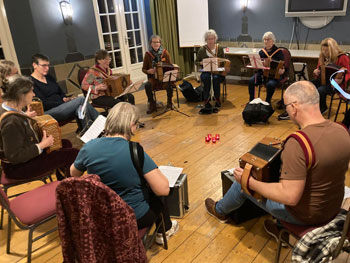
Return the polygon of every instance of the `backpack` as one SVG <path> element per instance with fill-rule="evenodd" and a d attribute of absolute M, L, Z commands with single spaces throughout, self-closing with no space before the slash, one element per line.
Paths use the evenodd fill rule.
<path fill-rule="evenodd" d="M 201 86 L 195 89 L 193 87 L 191 83 L 185 80 L 184 80 L 182 84 L 178 86 L 184 96 L 188 102 L 198 102 L 202 101 L 203 88 L 201 88 Z"/>
<path fill-rule="evenodd" d="M 260 98 L 257 98 L 247 104 L 244 109 L 242 113 L 242 116 L 245 122 L 250 125 L 257 123 L 266 123 L 271 115 L 275 112 L 274 111 L 270 104 L 263 102 Z"/>

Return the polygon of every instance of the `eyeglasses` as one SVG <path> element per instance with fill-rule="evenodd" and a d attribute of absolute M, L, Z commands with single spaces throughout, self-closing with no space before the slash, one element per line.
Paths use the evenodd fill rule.
<path fill-rule="evenodd" d="M 290 105 L 297 103 L 297 101 L 293 101 L 295 102 L 290 102 L 292 103 L 285 104 L 285 108 L 286 108 Z"/>
<path fill-rule="evenodd" d="M 152 43 L 153 43 L 157 44 L 161 42 L 159 41 L 152 41 Z"/>
<path fill-rule="evenodd" d="M 40 66 L 44 68 L 47 68 L 51 65 L 49 64 L 37 64 Z"/>

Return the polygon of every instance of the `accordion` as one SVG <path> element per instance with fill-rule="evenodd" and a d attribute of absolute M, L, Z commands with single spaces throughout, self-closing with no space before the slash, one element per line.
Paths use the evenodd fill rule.
<path fill-rule="evenodd" d="M 340 67 L 334 64 L 331 64 L 327 65 L 320 65 L 320 72 L 321 84 L 322 86 L 329 85 L 330 85 L 330 79 L 331 75 L 340 69 Z M 335 78 L 342 78 L 344 74 L 345 73 L 338 73 Z"/>
<path fill-rule="evenodd" d="M 44 115 L 44 111 L 43 104 L 41 101 L 33 101 L 30 103 L 30 107 L 32 111 L 35 111 L 38 116 L 43 115 Z"/>
<path fill-rule="evenodd" d="M 179 69 L 178 65 L 174 64 L 171 64 L 163 62 L 158 62 L 155 67 L 156 71 L 155 77 L 159 82 L 163 82 L 164 80 L 164 76 L 165 72 L 172 71 L 174 71 L 174 77 L 177 78 L 178 71 Z M 172 81 L 171 78 L 170 81 Z"/>
<path fill-rule="evenodd" d="M 264 74 L 263 74 L 265 78 L 276 79 L 280 79 L 280 77 L 279 70 L 284 68 L 284 61 L 278 61 L 266 59 L 264 59 L 264 62 L 265 66 L 271 68 L 267 70 L 264 70 Z"/>
<path fill-rule="evenodd" d="M 240 167 L 244 169 L 242 177 L 242 188 L 244 192 L 251 194 L 257 199 L 260 200 L 264 198 L 258 193 L 252 193 L 247 185 L 248 180 L 249 176 L 253 177 L 257 180 L 264 182 L 278 182 L 280 175 L 280 169 L 281 163 L 280 156 L 282 149 L 282 143 L 280 140 L 268 137 L 265 137 L 259 142 L 248 152 L 241 156 L 239 160 Z M 248 175 L 248 178 L 244 177 Z"/>
<path fill-rule="evenodd" d="M 104 79 L 104 83 L 106 84 L 107 88 L 105 91 L 107 96 L 117 97 L 118 96 L 124 92 L 125 88 L 127 88 L 130 84 L 130 74 L 127 74 L 117 73 L 108 78 Z"/>
<path fill-rule="evenodd" d="M 48 115 L 40 115 L 42 116 L 38 116 L 34 117 L 39 127 L 42 131 L 45 130 L 47 135 L 47 136 L 52 135 L 54 139 L 54 141 L 53 145 L 46 149 L 47 153 L 49 153 L 53 151 L 58 150 L 62 148 L 61 134 L 61 130 L 58 124 L 58 123 L 52 116 Z"/>

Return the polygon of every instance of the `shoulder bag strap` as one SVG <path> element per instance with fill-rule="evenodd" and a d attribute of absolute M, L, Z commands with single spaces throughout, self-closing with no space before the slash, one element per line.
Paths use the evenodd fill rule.
<path fill-rule="evenodd" d="M 287 137 L 284 143 L 286 143 L 289 138 L 293 138 L 297 140 L 301 147 L 304 153 L 305 157 L 305 163 L 307 170 L 309 170 L 315 165 L 316 159 L 315 152 L 312 144 L 308 136 L 302 131 L 297 131 Z"/>

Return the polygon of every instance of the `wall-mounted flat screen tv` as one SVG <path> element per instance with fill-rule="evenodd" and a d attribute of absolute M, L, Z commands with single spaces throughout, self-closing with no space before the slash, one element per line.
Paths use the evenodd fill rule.
<path fill-rule="evenodd" d="M 286 0 L 285 9 L 285 16 L 288 17 L 314 16 L 345 16 L 346 14 L 347 4 L 348 0 Z"/>

